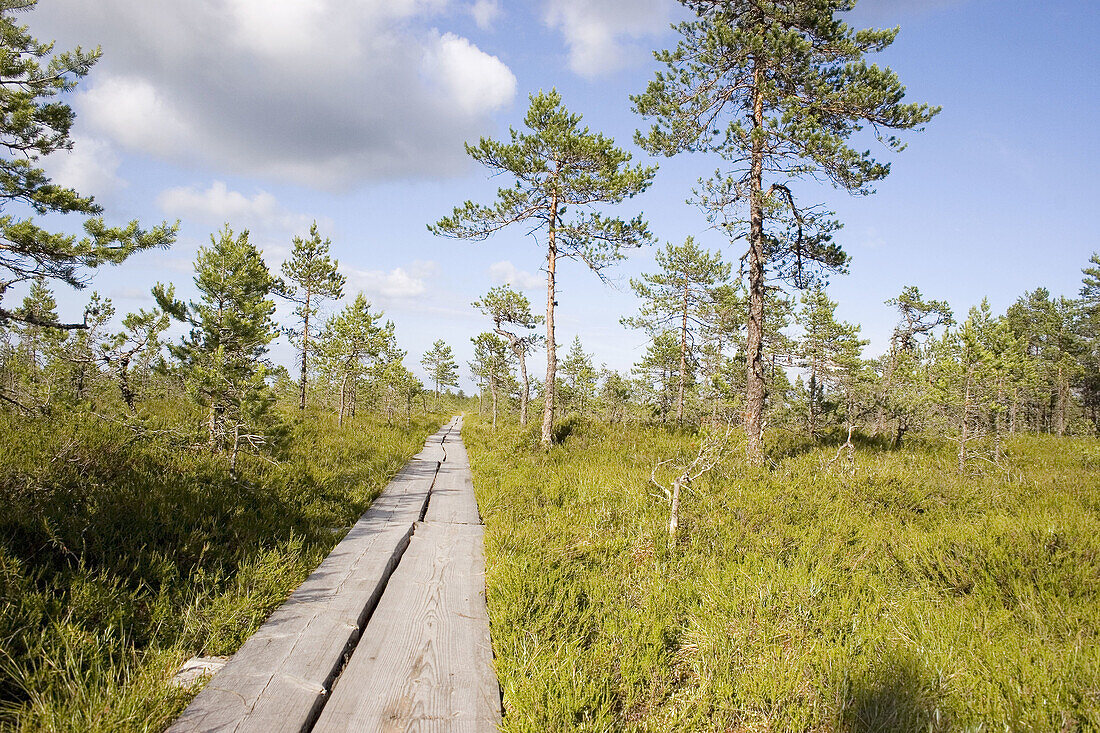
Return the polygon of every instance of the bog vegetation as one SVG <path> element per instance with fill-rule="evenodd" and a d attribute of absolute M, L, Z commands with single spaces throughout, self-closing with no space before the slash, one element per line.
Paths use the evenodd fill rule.
<path fill-rule="evenodd" d="M 523 129 L 467 147 L 473 159 L 508 181 L 491 204 L 467 202 L 429 226 L 438 235 L 481 241 L 514 224 L 536 233 L 547 263 L 546 311 L 509 286 L 491 288 L 470 306 L 485 317 L 466 366 L 442 338 L 420 357 L 426 385 L 407 367 L 395 324 L 346 283 L 329 241 L 315 224 L 274 272 L 247 233 L 228 223 L 197 252 L 190 299 L 169 283 L 149 283 L 150 306 L 127 315 L 93 292 L 81 317 L 58 313 L 56 287 L 83 288 L 94 269 L 173 242 L 176 224 L 107 226 L 95 201 L 49 181 L 39 159 L 69 146 L 73 113 L 59 96 L 89 72 L 100 52 L 56 52 L 16 21 L 34 0 L 0 0 L 0 168 L 0 729 L 120 730 L 164 727 L 193 693 L 168 684 L 181 661 L 192 654 L 230 654 L 313 568 L 443 417 L 464 408 L 480 412 L 467 434 L 487 535 L 489 607 L 509 730 L 715 730 L 1081 729 L 1100 726 L 1100 497 L 1100 254 L 1082 262 L 1082 288 L 1070 297 L 1038 287 L 998 314 L 985 301 L 965 313 L 907 283 L 886 303 L 897 323 L 884 353 L 867 354 L 859 325 L 838 320 L 827 278 L 848 268 L 832 213 L 799 203 L 819 180 L 864 195 L 890 168 L 854 147 L 876 136 L 890 152 L 905 146 L 893 133 L 929 124 L 939 108 L 907 102 L 898 77 L 866 59 L 892 42 L 897 30 L 853 30 L 838 20 L 853 1 L 682 0 L 693 13 L 649 86 L 630 101 L 648 127 L 634 141 L 653 156 L 691 155 L 706 171 L 691 199 L 730 248 L 713 250 L 694 240 L 660 245 L 654 270 L 630 282 L 641 306 L 621 322 L 646 334 L 647 350 L 630 371 L 612 371 L 555 323 L 559 259 L 577 259 L 598 275 L 655 236 L 644 218 L 618 219 L 613 207 L 646 191 L 658 173 L 570 112 L 557 91 L 533 93 Z M 282 333 L 297 351 L 292 368 L 273 363 L 268 350 Z M 43 229 L 41 215 L 80 222 L 80 236 Z M 479 389 L 476 404 L 455 392 L 465 369 Z M 527 358 L 545 348 L 545 378 L 529 373 Z M 292 313 L 275 321 L 280 300 Z"/>

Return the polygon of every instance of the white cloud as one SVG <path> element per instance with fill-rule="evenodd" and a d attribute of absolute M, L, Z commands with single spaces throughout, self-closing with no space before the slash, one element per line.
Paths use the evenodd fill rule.
<path fill-rule="evenodd" d="M 437 262 L 430 260 L 416 260 L 409 266 L 408 271 L 411 276 L 417 278 L 428 278 L 437 274 L 440 268 Z"/>
<path fill-rule="evenodd" d="M 186 148 L 195 144 L 194 134 L 185 121 L 185 114 L 174 106 L 167 96 L 158 92 L 150 82 L 139 77 L 119 76 L 102 79 L 93 87 L 78 93 L 76 101 L 82 119 L 98 132 L 112 139 L 124 147 L 155 155 L 170 156 L 182 146 Z"/>
<path fill-rule="evenodd" d="M 466 115 L 474 115 L 480 110 L 496 110 L 509 103 L 515 95 L 516 79 L 510 69 L 495 56 L 484 53 L 469 41 L 449 32 L 437 38 L 424 57 L 422 68 L 423 73 L 441 87 L 449 97 L 451 102 Z"/>
<path fill-rule="evenodd" d="M 469 7 L 469 11 L 478 27 L 483 30 L 489 30 L 501 11 L 499 0 L 477 0 Z"/>
<path fill-rule="evenodd" d="M 118 155 L 111 145 L 105 141 L 72 134 L 73 149 L 66 151 L 58 151 L 42 160 L 43 167 L 55 183 L 74 189 L 82 195 L 90 195 L 98 197 L 108 196 L 127 184 L 117 174 L 120 163 Z"/>
<path fill-rule="evenodd" d="M 263 176 L 321 188 L 339 188 L 370 180 L 455 174 L 469 165 L 461 143 L 485 133 L 493 112 L 509 104 L 515 96 L 515 78 L 504 62 L 462 37 L 432 30 L 427 24 L 449 8 L 448 0 L 197 0 L 186 3 L 170 0 L 53 0 L 39 5 L 30 20 L 38 36 L 57 39 L 59 48 L 102 45 L 106 52 L 73 101 L 76 110 L 91 132 L 130 150 L 189 165 L 210 165 L 227 174 Z"/>
<path fill-rule="evenodd" d="M 510 261 L 505 260 L 492 264 L 487 270 L 492 283 L 499 285 L 506 284 L 515 286 L 523 290 L 531 290 L 546 286 L 545 280 L 541 277 L 519 269 Z"/>
<path fill-rule="evenodd" d="M 661 0 L 547 0 L 544 16 L 545 25 L 562 31 L 569 53 L 569 66 L 575 73 L 591 78 L 633 64 L 644 58 L 649 49 L 629 42 L 648 36 L 656 35 L 669 26 L 671 4 Z"/>
<path fill-rule="evenodd" d="M 216 229 L 227 223 L 233 231 L 239 232 L 247 229 L 252 236 L 252 240 L 262 251 L 271 268 L 276 268 L 291 253 L 290 240 L 295 235 L 305 235 L 314 219 L 306 215 L 288 211 L 279 204 L 275 196 L 261 189 L 250 196 L 230 189 L 224 182 L 215 181 L 206 189 L 194 187 L 177 187 L 164 190 L 157 197 L 158 205 L 167 216 L 180 218 L 186 222 L 200 223 Z M 321 232 L 330 231 L 334 226 L 332 220 L 321 218 L 316 221 Z"/>
<path fill-rule="evenodd" d="M 386 301 L 398 300 L 418 296 L 426 292 L 427 288 L 424 274 L 418 277 L 403 268 L 399 267 L 387 272 L 376 270 L 367 270 L 351 268 L 341 268 L 348 279 L 350 292 L 362 291 L 373 300 Z"/>

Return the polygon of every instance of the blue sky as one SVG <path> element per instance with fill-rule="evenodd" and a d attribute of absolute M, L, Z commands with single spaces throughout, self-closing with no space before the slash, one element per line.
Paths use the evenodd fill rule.
<path fill-rule="evenodd" d="M 315 218 L 349 277 L 349 295 L 360 289 L 395 322 L 407 365 L 419 372 L 419 356 L 439 337 L 451 343 L 464 364 L 471 352 L 469 339 L 490 325 L 468 305 L 493 285 L 510 280 L 542 308 L 544 252 L 519 229 L 480 244 L 433 238 L 424 227 L 466 199 L 489 201 L 498 184 L 464 158 L 462 141 L 501 135 L 522 119 L 530 92 L 556 86 L 570 109 L 646 161 L 630 140 L 642 121 L 631 113 L 628 95 L 642 91 L 656 67 L 649 52 L 676 44 L 668 23 L 684 13 L 673 0 L 252 0 L 43 0 L 26 21 L 40 38 L 58 39 L 59 47 L 103 45 L 103 59 L 70 99 L 78 115 L 75 150 L 46 162 L 57 179 L 96 195 L 113 221 L 181 219 L 180 241 L 170 250 L 144 253 L 97 274 L 90 287 L 112 298 L 121 313 L 151 304 L 147 290 L 157 280 L 174 282 L 185 295 L 192 293 L 191 265 L 196 249 L 227 221 L 234 229 L 248 228 L 274 268 Z M 844 319 L 862 324 L 875 354 L 885 347 L 895 316 L 882 302 L 911 283 L 963 313 L 986 296 L 998 312 L 1035 286 L 1075 296 L 1088 255 L 1100 248 L 1095 222 L 1100 108 L 1100 4 L 1093 0 L 1013 2 L 1002 0 L 863 0 L 847 19 L 854 25 L 901 26 L 899 40 L 874 60 L 897 70 L 912 100 L 942 105 L 944 111 L 892 161 L 893 171 L 872 197 L 852 198 L 823 186 L 803 186 L 805 202 L 828 204 L 845 224 L 839 238 L 852 257 L 851 275 L 834 278 L 829 290 Z M 653 251 L 641 250 L 612 271 L 610 287 L 572 262 L 560 273 L 559 344 L 578 336 L 598 361 L 624 371 L 644 352 L 645 337 L 617 323 L 637 307 L 626 280 L 653 268 Z M 643 211 L 660 241 L 680 242 L 689 234 L 735 261 L 742 251 L 708 228 L 700 212 L 684 203 L 696 178 L 715 169 L 715 160 L 685 157 L 664 161 L 651 190 L 617 209 L 624 217 Z M 77 318 L 88 293 L 58 292 L 63 311 Z M 275 359 L 290 364 L 289 346 L 277 344 Z"/>

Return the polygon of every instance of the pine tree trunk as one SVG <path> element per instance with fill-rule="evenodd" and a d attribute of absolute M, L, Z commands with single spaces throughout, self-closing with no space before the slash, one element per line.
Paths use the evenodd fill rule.
<path fill-rule="evenodd" d="M 763 437 L 764 428 L 763 415 L 766 396 L 766 389 L 763 359 L 763 327 L 765 299 L 763 201 L 762 178 L 764 153 L 761 138 L 755 137 L 753 143 L 750 182 L 749 285 L 749 314 L 746 336 L 746 384 L 745 429 L 747 441 L 746 452 L 749 463 L 758 466 L 763 465 L 764 459 Z M 759 73 L 754 71 L 753 110 L 754 131 L 763 127 L 763 99 L 758 87 Z"/>
<path fill-rule="evenodd" d="M 211 454 L 217 453 L 217 409 L 215 404 L 211 404 L 208 416 L 208 429 L 209 433 L 208 444 Z"/>
<path fill-rule="evenodd" d="M 816 422 L 817 384 L 816 365 L 811 370 L 809 381 L 808 430 L 810 437 L 814 438 L 816 434 Z"/>
<path fill-rule="evenodd" d="M 490 377 L 490 384 L 492 400 L 492 428 L 495 430 L 497 426 L 498 406 L 498 396 L 496 380 Z"/>
<path fill-rule="evenodd" d="M 521 347 L 517 352 L 523 386 L 521 394 L 521 403 L 520 422 L 521 426 L 526 426 L 527 420 L 528 405 L 530 396 L 530 385 L 525 360 L 525 355 Z"/>
<path fill-rule="evenodd" d="M 306 297 L 306 309 L 304 318 L 302 338 L 301 372 L 300 377 L 300 411 L 306 410 L 307 383 L 307 363 L 309 343 L 309 301 L 310 295 L 307 290 Z"/>
<path fill-rule="evenodd" d="M 1062 367 L 1059 365 L 1057 373 L 1057 383 L 1056 387 L 1057 393 L 1055 415 L 1055 432 L 1060 437 L 1064 436 L 1066 431 L 1069 387 L 1064 381 Z"/>
<path fill-rule="evenodd" d="M 338 427 L 342 427 L 344 420 L 346 404 L 346 389 L 348 378 L 346 372 L 341 382 L 340 395 L 340 402 L 338 423 Z"/>
<path fill-rule="evenodd" d="M 541 435 L 541 444 L 548 449 L 551 444 L 555 405 L 557 360 L 556 353 L 554 314 L 556 293 L 556 218 L 558 202 L 557 196 L 553 195 L 551 203 L 552 210 L 548 235 L 547 279 L 546 339 L 547 349 L 546 379 L 544 387 L 544 410 Z"/>
<path fill-rule="evenodd" d="M 680 352 L 679 375 L 677 410 L 677 422 L 682 425 L 683 420 L 685 388 L 686 357 L 687 349 L 688 304 L 689 290 L 687 283 L 685 282 L 682 305 L 683 309 L 682 318 Z"/>

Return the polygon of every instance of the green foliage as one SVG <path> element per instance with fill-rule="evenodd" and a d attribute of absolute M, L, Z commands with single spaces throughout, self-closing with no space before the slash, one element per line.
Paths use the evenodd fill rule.
<path fill-rule="evenodd" d="M 275 293 L 295 304 L 294 313 L 301 323 L 301 331 L 287 330 L 301 352 L 300 409 L 304 410 L 306 406 L 309 366 L 310 342 L 315 335 L 311 320 L 317 315 L 320 302 L 326 299 L 341 299 L 346 277 L 338 272 L 338 262 L 329 256 L 330 240 L 322 241 L 315 222 L 311 225 L 309 238 L 294 237 L 291 258 L 282 264 L 282 272 L 286 280 L 279 281 L 275 287 Z"/>
<path fill-rule="evenodd" d="M 855 416 L 857 409 L 857 386 L 863 364 L 861 356 L 862 346 L 869 342 L 859 339 L 860 326 L 837 321 L 834 314 L 837 304 L 829 299 L 824 289 L 819 287 L 802 296 L 803 307 L 798 320 L 804 331 L 798 345 L 798 357 L 807 374 L 806 412 L 808 433 L 813 437 L 818 427 L 818 419 L 826 409 L 826 395 L 828 391 L 835 400 L 831 406 L 839 409 L 842 420 L 849 423 Z"/>
<path fill-rule="evenodd" d="M 543 390 L 544 413 L 541 440 L 549 447 L 556 400 L 557 363 L 554 318 L 556 299 L 556 262 L 558 257 L 578 259 L 597 274 L 624 256 L 623 249 L 650 243 L 652 236 L 640 215 L 628 221 L 605 216 L 599 208 L 608 204 L 617 204 L 649 188 L 657 168 L 630 165 L 631 155 L 614 145 L 614 140 L 580 127 L 581 117 L 567 112 L 556 89 L 530 96 L 531 103 L 524 122 L 530 133 L 510 129 L 510 144 L 482 138 L 477 146 L 465 146 L 471 157 L 495 173 L 504 174 L 516 181 L 512 187 L 498 189 L 497 201 L 491 207 L 468 201 L 428 229 L 434 234 L 481 241 L 509 225 L 524 224 L 530 231 L 545 230 L 547 254 L 547 299 L 546 324 L 547 374 Z"/>
<path fill-rule="evenodd" d="M 436 396 L 439 397 L 441 387 L 458 386 L 458 366 L 453 357 L 453 350 L 440 338 L 434 342 L 431 350 L 425 353 L 420 362 L 428 372 L 429 377 L 435 385 Z"/>
<path fill-rule="evenodd" d="M 1027 436 L 1006 441 L 1008 470 L 993 469 L 959 477 L 952 445 L 934 441 L 892 452 L 858 439 L 852 470 L 829 467 L 835 449 L 822 447 L 779 460 L 769 473 L 749 467 L 734 456 L 694 483 L 681 511 L 680 540 L 668 546 L 668 506 L 650 485 L 650 470 L 660 458 L 692 458 L 698 437 L 651 427 L 576 425 L 568 441 L 547 453 L 531 450 L 530 436 L 502 428 L 493 433 L 471 418 L 463 429 L 486 529 L 487 591 L 496 664 L 504 695 L 506 731 L 781 730 L 1088 730 L 1100 725 L 1100 507 L 1092 487 L 1100 449 L 1096 440 Z"/>
<path fill-rule="evenodd" d="M 478 384 L 489 386 L 492 398 L 492 415 L 493 425 L 496 425 L 498 414 L 498 403 L 501 391 L 505 390 L 506 394 L 512 392 L 509 388 L 514 381 L 509 350 L 505 341 L 494 333 L 484 332 L 471 339 L 474 347 L 474 359 L 469 364 L 471 375 Z"/>
<path fill-rule="evenodd" d="M 636 295 L 644 301 L 638 316 L 620 319 L 624 325 L 644 329 L 653 337 L 658 337 L 666 331 L 674 329 L 679 333 L 679 358 L 676 370 L 678 385 L 676 414 L 677 422 L 683 422 L 685 393 L 689 385 L 689 365 L 695 363 L 702 348 L 702 334 L 716 325 L 710 320 L 720 312 L 715 306 L 719 288 L 729 279 L 731 265 L 722 261 L 720 254 L 701 249 L 689 236 L 682 245 L 667 244 L 655 257 L 661 272 L 643 275 L 641 279 L 631 279 L 630 284 Z"/>
<path fill-rule="evenodd" d="M 584 415 L 587 412 L 595 396 L 598 374 L 593 363 L 593 356 L 585 352 L 579 336 L 575 336 L 568 353 L 561 364 L 562 379 L 562 402 L 564 409 Z"/>
<path fill-rule="evenodd" d="M 391 379 L 407 388 L 411 386 L 395 365 L 399 365 L 403 354 L 397 350 L 393 322 L 380 323 L 384 312 L 371 312 L 371 304 L 360 291 L 354 301 L 328 320 L 320 337 L 319 348 L 322 372 L 330 382 L 339 385 L 339 418 L 342 423 L 345 414 L 354 414 L 362 380 L 372 374 L 377 377 L 388 374 Z"/>
<path fill-rule="evenodd" d="M 520 396 L 520 424 L 526 426 L 528 403 L 530 399 L 530 385 L 525 358 L 543 338 L 539 334 L 529 333 L 522 336 L 505 328 L 517 326 L 529 330 L 544 322 L 544 317 L 532 315 L 530 303 L 526 296 L 506 285 L 491 288 L 479 301 L 475 301 L 472 305 L 493 320 L 495 333 L 508 339 L 509 346 L 518 363 L 522 382 Z"/>
<path fill-rule="evenodd" d="M 163 223 L 146 232 L 134 221 L 123 227 L 108 227 L 101 217 L 102 209 L 93 199 L 52 183 L 38 162 L 42 156 L 71 148 L 70 130 L 75 117 L 70 107 L 56 98 L 71 91 L 99 58 L 99 49 L 87 53 L 80 48 L 54 54 L 52 43 L 39 42 L 15 18 L 16 12 L 32 10 L 37 0 L 0 0 L 0 145 L 6 153 L 0 157 L 0 246 L 0 299 L 14 283 L 31 280 L 57 279 L 74 287 L 84 287 L 86 280 L 84 269 L 119 263 L 135 252 L 157 246 L 167 246 L 175 240 L 176 227 Z M 30 219 L 2 212 L 14 203 L 36 214 L 74 214 L 86 216 L 83 238 L 48 231 Z M 84 323 L 60 324 L 55 313 L 44 319 L 25 309 L 12 311 L 0 306 L 0 325 L 13 321 L 80 329 Z"/>
<path fill-rule="evenodd" d="M 580 127 L 581 117 L 567 112 L 556 89 L 532 95 L 524 122 L 530 133 L 510 129 L 510 143 L 482 138 L 477 146 L 466 144 L 468 155 L 495 173 L 504 173 L 515 179 L 515 186 L 498 189 L 498 200 L 490 207 L 469 201 L 428 229 L 434 234 L 481 241 L 508 225 L 520 223 L 552 233 L 551 241 L 561 256 L 579 259 L 596 271 L 622 257 L 621 248 L 644 244 L 651 238 L 640 216 L 629 221 L 606 217 L 590 207 L 600 204 L 616 204 L 645 190 L 650 184 L 657 168 L 628 165 L 632 155 L 614 146 L 614 140 Z M 575 210 L 571 218 L 563 214 L 569 208 Z"/>
<path fill-rule="evenodd" d="M 278 335 L 272 317 L 276 307 L 271 297 L 276 282 L 269 272 L 258 249 L 250 242 L 247 230 L 236 236 L 227 225 L 217 236 L 211 235 L 211 246 L 200 248 L 195 264 L 195 284 L 202 296 L 201 300 L 188 305 L 174 300 L 172 292 L 158 284 L 154 290 L 159 306 L 166 312 L 191 326 L 191 332 L 177 345 L 170 346 L 171 353 L 182 364 L 185 383 L 195 400 L 207 410 L 208 442 L 211 450 L 229 453 L 233 463 L 243 442 L 255 448 L 263 445 L 262 421 L 273 400 L 266 383 L 267 346 Z"/>
<path fill-rule="evenodd" d="M 180 450 L 176 431 L 195 417 L 196 406 L 181 400 L 148 400 L 138 406 L 150 429 L 138 440 L 131 428 L 57 409 L 48 420 L 0 412 L 0 650 L 0 729 L 108 731 L 163 729 L 180 711 L 195 690 L 176 690 L 167 683 L 184 660 L 195 654 L 231 654 L 314 568 L 387 483 L 441 421 L 419 417 L 400 429 L 372 416 L 356 416 L 344 430 L 337 429 L 334 416 L 313 413 L 296 423 L 278 462 L 243 461 L 234 479 L 224 462 L 201 451 Z"/>

